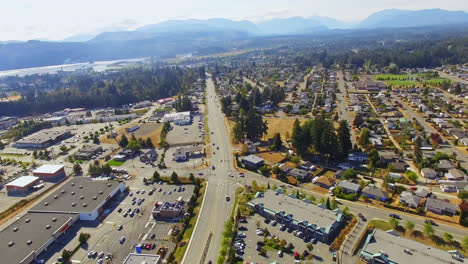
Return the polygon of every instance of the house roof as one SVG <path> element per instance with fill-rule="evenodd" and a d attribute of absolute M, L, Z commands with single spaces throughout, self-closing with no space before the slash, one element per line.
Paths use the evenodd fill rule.
<path fill-rule="evenodd" d="M 423 168 L 422 170 L 421 168 L 421 173 L 423 176 L 424 177 L 429 178 L 433 178 L 437 176 L 437 175 L 436 171 L 430 168 Z"/>
<path fill-rule="evenodd" d="M 450 169 L 449 168 L 448 173 L 446 175 L 447 179 L 448 178 L 458 179 L 462 179 L 466 177 L 466 174 L 462 171 L 458 169 L 454 168 Z M 448 174 L 450 175 L 447 176 L 447 175 Z"/>
<path fill-rule="evenodd" d="M 452 161 L 448 160 L 440 160 L 438 166 L 438 168 L 443 169 L 450 169 L 455 167 L 455 166 Z"/>
<path fill-rule="evenodd" d="M 365 193 L 376 196 L 376 197 L 387 198 L 388 198 L 388 193 L 379 188 L 375 186 L 368 185 L 361 191 L 364 193 Z"/>
<path fill-rule="evenodd" d="M 445 209 L 453 210 L 457 211 L 458 208 L 457 205 L 441 200 L 434 198 L 427 198 L 426 201 L 426 207 L 436 208 L 442 210 L 447 210 Z"/>
<path fill-rule="evenodd" d="M 420 187 L 415 191 L 415 193 L 417 196 L 425 198 L 426 197 L 429 195 L 430 191 L 424 188 Z"/>
<path fill-rule="evenodd" d="M 414 195 L 411 192 L 405 191 L 400 194 L 400 202 L 404 202 L 415 207 L 417 207 L 419 204 L 422 198 Z"/>
<path fill-rule="evenodd" d="M 325 185 L 330 186 L 336 183 L 336 180 L 334 178 L 325 176 L 321 176 L 314 182 L 316 183 L 320 183 Z"/>
<path fill-rule="evenodd" d="M 338 185 L 339 186 L 343 187 L 344 189 L 351 190 L 356 192 L 360 190 L 360 185 L 347 181 L 340 181 Z"/>
<path fill-rule="evenodd" d="M 253 164 L 258 164 L 264 162 L 264 158 L 263 160 L 262 158 L 255 155 L 250 155 L 243 158 L 244 161 L 247 161 Z"/>

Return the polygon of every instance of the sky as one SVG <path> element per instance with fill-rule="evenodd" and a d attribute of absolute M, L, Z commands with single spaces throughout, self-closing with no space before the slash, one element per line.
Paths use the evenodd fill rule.
<path fill-rule="evenodd" d="M 37 39 L 46 40 L 61 40 L 71 36 L 82 34 L 95 34 L 106 31 L 131 30 L 143 25 L 152 24 L 166 20 L 196 18 L 200 19 L 215 18 L 226 18 L 236 20 L 246 19 L 256 22 L 277 17 L 301 16 L 306 17 L 317 15 L 322 16 L 327 16 L 341 20 L 353 22 L 360 21 L 374 12 L 392 8 L 416 10 L 436 8 L 468 11 L 468 1 L 457 0 L 316 0 L 0 0 L 0 41 Z"/>

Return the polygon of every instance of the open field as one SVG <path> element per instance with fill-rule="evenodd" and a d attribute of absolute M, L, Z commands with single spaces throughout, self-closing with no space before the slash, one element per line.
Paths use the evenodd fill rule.
<path fill-rule="evenodd" d="M 295 121 L 295 119 L 291 118 L 286 119 L 278 118 L 267 118 L 269 117 L 263 119 L 268 121 L 268 131 L 267 136 L 268 138 L 272 138 L 276 133 L 280 133 L 283 143 L 286 139 L 286 133 L 287 131 L 290 135 L 291 134 L 293 125 Z M 300 120 L 302 125 L 305 120 Z"/>
<path fill-rule="evenodd" d="M 16 101 L 22 98 L 22 96 L 20 95 L 15 95 L 13 96 L 9 96 L 4 98 L 0 98 L 0 102 L 7 101 Z"/>
<path fill-rule="evenodd" d="M 116 129 L 115 133 L 117 133 L 117 138 L 108 138 L 106 134 L 100 138 L 100 142 L 102 143 L 117 144 L 124 133 L 128 139 L 133 135 L 138 138 L 140 137 L 145 139 L 150 136 L 152 143 L 156 146 L 160 141 L 160 136 L 163 124 L 161 123 L 155 123 L 139 124 L 140 128 L 133 132 L 126 132 L 125 128 L 129 128 L 138 124 L 135 121 L 125 126 Z"/>
<path fill-rule="evenodd" d="M 410 76 L 408 75 L 401 75 L 387 74 L 383 74 L 381 75 L 377 75 L 375 76 L 375 80 L 383 81 L 392 80 L 406 80 L 410 79 Z"/>
<path fill-rule="evenodd" d="M 452 82 L 452 81 L 448 79 L 444 78 L 437 78 L 435 79 L 426 80 L 425 83 L 425 84 L 429 85 L 440 86 L 445 82 L 449 83 L 450 85 Z"/>
<path fill-rule="evenodd" d="M 110 167 L 115 167 L 120 166 L 125 162 L 123 161 L 110 160 L 108 163 L 108 165 L 112 166 Z"/>
<path fill-rule="evenodd" d="M 385 84 L 389 86 L 407 87 L 416 86 L 416 82 L 412 81 L 404 80 L 387 80 L 389 81 L 384 81 Z"/>

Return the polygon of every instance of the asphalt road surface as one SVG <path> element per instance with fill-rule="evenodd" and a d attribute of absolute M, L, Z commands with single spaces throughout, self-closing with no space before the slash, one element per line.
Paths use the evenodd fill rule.
<path fill-rule="evenodd" d="M 208 112 L 207 117 L 210 136 L 210 144 L 215 154 L 212 155 L 211 164 L 216 168 L 207 175 L 208 184 L 205 197 L 198 222 L 195 229 L 185 257 L 182 262 L 185 263 L 206 263 L 210 260 L 215 263 L 221 246 L 221 240 L 225 222 L 229 219 L 232 209 L 234 203 L 234 199 L 228 202 L 225 197 L 234 198 L 235 190 L 237 186 L 232 178 L 227 173 L 234 172 L 233 165 L 233 157 L 229 137 L 224 123 L 224 119 L 215 90 L 214 84 L 209 75 L 207 81 L 207 102 Z M 212 235 L 211 239 L 208 239 L 211 233 Z"/>

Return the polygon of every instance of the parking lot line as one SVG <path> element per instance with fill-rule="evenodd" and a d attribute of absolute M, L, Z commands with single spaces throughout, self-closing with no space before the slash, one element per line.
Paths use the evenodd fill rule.
<path fill-rule="evenodd" d="M 114 222 L 112 222 L 107 221 L 107 222 L 104 223 L 108 224 L 114 224 Z"/>

